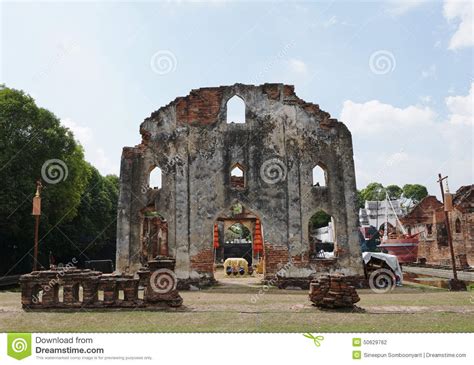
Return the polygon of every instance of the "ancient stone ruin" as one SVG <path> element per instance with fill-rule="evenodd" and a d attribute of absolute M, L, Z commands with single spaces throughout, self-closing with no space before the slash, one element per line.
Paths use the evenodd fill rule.
<path fill-rule="evenodd" d="M 192 285 L 202 286 L 213 282 L 215 254 L 213 240 L 214 226 L 227 219 L 234 206 L 241 206 L 244 213 L 261 224 L 265 278 L 290 283 L 309 282 L 315 274 L 340 272 L 355 279 L 364 276 L 358 240 L 356 190 L 351 134 L 345 125 L 332 118 L 316 104 L 306 102 L 295 95 L 293 86 L 280 84 L 248 85 L 236 84 L 232 86 L 211 87 L 194 90 L 186 97 L 180 97 L 151 114 L 140 126 L 141 144 L 123 149 L 121 166 L 116 267 L 119 272 L 132 275 L 156 255 L 169 255 L 176 260 L 176 273 L 182 287 Z M 321 210 L 331 215 L 334 229 L 335 245 L 332 256 L 321 256 L 310 243 L 309 222 L 314 213 Z M 242 123 L 237 123 L 227 109 L 228 101 L 235 98 L 246 105 Z M 150 173 L 161 170 L 161 187 L 150 186 Z M 317 181 L 312 180 L 315 167 L 323 172 L 323 178 Z M 250 230 L 255 226 L 248 220 Z M 239 219 L 237 212 L 231 219 Z"/>
<path fill-rule="evenodd" d="M 354 307 L 354 304 L 360 301 L 360 299 L 354 287 L 348 279 L 343 275 L 335 274 L 333 275 L 322 275 L 313 281 L 311 283 L 309 297 L 315 306 L 322 308 L 350 308 Z"/>
<path fill-rule="evenodd" d="M 22 309 L 33 310 L 56 309 L 72 310 L 89 309 L 133 308 L 156 309 L 181 306 L 183 301 L 176 288 L 177 283 L 173 272 L 174 268 L 174 260 L 165 258 L 161 259 L 149 262 L 148 266 L 138 272 L 138 277 L 131 274 L 106 274 L 96 271 L 78 269 L 72 266 L 63 268 L 53 267 L 49 270 L 32 272 L 21 276 L 20 281 L 22 292 Z"/>

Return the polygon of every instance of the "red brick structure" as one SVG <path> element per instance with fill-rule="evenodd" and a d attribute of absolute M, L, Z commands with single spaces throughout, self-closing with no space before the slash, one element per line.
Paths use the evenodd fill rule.
<path fill-rule="evenodd" d="M 409 234 L 419 233 L 418 260 L 433 265 L 451 265 L 451 258 L 448 243 L 443 204 L 437 200 L 435 196 L 428 196 L 421 201 L 405 216 L 401 220 L 402 224 L 407 228 Z M 450 226 L 454 250 L 458 267 L 463 268 L 474 262 L 474 185 L 460 187 L 453 197 L 453 209 L 449 213 Z"/>
<path fill-rule="evenodd" d="M 22 309 L 33 310 L 55 309 L 74 310 L 96 308 L 94 309 L 123 308 L 161 308 L 182 306 L 182 299 L 176 289 L 177 280 L 173 273 L 174 265 L 174 259 L 162 259 L 149 262 L 149 267 L 138 272 L 138 278 L 125 274 L 118 275 L 106 274 L 96 271 L 78 269 L 74 267 L 54 268 L 44 271 L 35 271 L 21 276 L 20 281 L 22 293 Z"/>
<path fill-rule="evenodd" d="M 453 205 L 454 209 L 449 214 L 452 237 L 457 263 L 461 267 L 465 267 L 474 264 L 474 185 L 460 187 L 453 197 Z"/>
<path fill-rule="evenodd" d="M 332 275 L 323 275 L 311 282 L 309 297 L 316 307 L 317 306 L 323 308 L 350 308 L 354 307 L 354 304 L 360 301 L 360 299 L 355 289 L 344 275 L 338 274 Z"/>

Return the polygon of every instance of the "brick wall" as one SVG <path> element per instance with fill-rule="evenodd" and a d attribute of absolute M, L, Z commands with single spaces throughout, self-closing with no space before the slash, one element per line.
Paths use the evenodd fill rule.
<path fill-rule="evenodd" d="M 218 114 L 221 106 L 222 93 L 222 89 L 218 88 L 204 88 L 197 90 L 193 90 L 189 96 L 184 98 L 179 99 L 176 105 L 176 114 L 178 123 L 185 124 L 194 124 L 199 123 L 199 125 L 209 125 L 217 121 Z"/>
<path fill-rule="evenodd" d="M 287 247 L 283 246 L 274 245 L 265 243 L 265 272 L 267 276 L 274 276 L 278 270 L 282 268 L 286 264 L 287 264 L 289 260 L 289 256 Z"/>
<path fill-rule="evenodd" d="M 455 208 L 450 214 L 450 226 L 454 251 L 458 266 L 465 266 L 465 260 L 472 266 L 474 263 L 474 214 L 470 213 L 464 214 Z M 433 234 L 430 236 L 425 236 L 420 239 L 418 251 L 418 258 L 425 258 L 427 264 L 438 265 L 451 265 L 451 255 L 449 246 L 440 244 L 437 239 L 438 222 L 434 219 L 433 224 Z M 461 222 L 461 232 L 456 232 L 456 227 L 455 223 L 458 218 Z"/>
<path fill-rule="evenodd" d="M 201 273 L 213 273 L 214 269 L 213 265 L 214 257 L 214 253 L 212 248 L 200 251 L 197 255 L 191 256 L 190 261 L 191 270 L 194 270 Z"/>
<path fill-rule="evenodd" d="M 281 269 L 289 262 L 289 255 L 288 248 L 284 246 L 267 243 L 265 245 L 265 261 L 266 275 L 270 276 L 274 275 Z M 301 255 L 293 256 L 291 258 L 292 266 L 299 268 L 308 267 L 309 263 L 309 252 L 306 252 Z"/>

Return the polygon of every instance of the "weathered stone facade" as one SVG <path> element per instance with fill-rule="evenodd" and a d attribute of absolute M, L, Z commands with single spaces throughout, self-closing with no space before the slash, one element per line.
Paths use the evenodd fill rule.
<path fill-rule="evenodd" d="M 176 273 L 180 280 L 198 284 L 213 281 L 213 228 L 216 220 L 238 201 L 261 220 L 264 239 L 265 275 L 271 277 L 284 267 L 284 276 L 288 278 L 306 278 L 318 272 L 341 272 L 349 276 L 362 276 L 363 272 L 357 227 L 356 189 L 351 134 L 345 125 L 332 118 L 315 104 L 305 102 L 295 95 L 293 86 L 280 84 L 266 84 L 258 86 L 237 84 L 230 86 L 197 89 L 153 113 L 140 126 L 142 141 L 137 147 L 125 147 L 122 154 L 118 216 L 117 267 L 120 272 L 136 273 L 143 264 L 141 260 L 144 212 L 151 207 L 167 222 L 167 252 L 176 259 Z M 320 209 L 331 215 L 335 220 L 336 259 L 323 263 L 309 259 L 308 224 L 311 216 Z M 245 124 L 227 123 L 227 101 L 236 95 L 245 101 Z M 318 165 L 326 170 L 326 186 L 312 185 L 312 169 Z M 149 186 L 149 174 L 156 166 L 162 170 L 162 188 L 154 189 Z M 232 182 L 230 172 L 236 165 L 243 170 L 244 176 L 237 185 Z"/>

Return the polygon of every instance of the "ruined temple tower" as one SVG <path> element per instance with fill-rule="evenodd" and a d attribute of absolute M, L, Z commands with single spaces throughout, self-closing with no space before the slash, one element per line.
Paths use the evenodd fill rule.
<path fill-rule="evenodd" d="M 341 272 L 349 276 L 358 277 L 364 275 L 358 239 L 358 220 L 356 200 L 356 189 L 351 134 L 345 125 L 332 118 L 317 105 L 303 101 L 295 95 L 293 86 L 280 84 L 248 85 L 236 84 L 232 86 L 211 87 L 192 90 L 187 97 L 179 97 L 169 104 L 152 113 L 140 126 L 142 141 L 137 147 L 125 147 L 122 154 L 118 214 L 117 271 L 135 273 L 151 254 L 166 254 L 176 259 L 176 274 L 182 282 L 202 284 L 213 280 L 213 232 L 216 219 L 224 214 L 235 204 L 239 203 L 258 217 L 262 227 L 266 278 L 273 277 L 282 269 L 279 275 L 282 280 L 304 280 L 312 275 L 323 272 Z M 308 225 L 311 216 L 320 209 L 332 215 L 335 235 L 334 258 L 315 258 L 311 253 Z M 227 102 L 236 95 L 245 102 L 245 124 L 227 123 Z M 162 187 L 154 188 L 149 186 L 149 174 L 157 166 L 162 172 Z M 312 171 L 316 165 L 324 170 L 325 178 L 321 184 L 313 184 Z M 149 223 L 150 216 L 157 224 L 154 232 L 155 242 L 147 241 L 149 232 L 144 229 Z M 243 175 L 238 185 L 231 178 L 231 170 L 238 165 Z"/>

